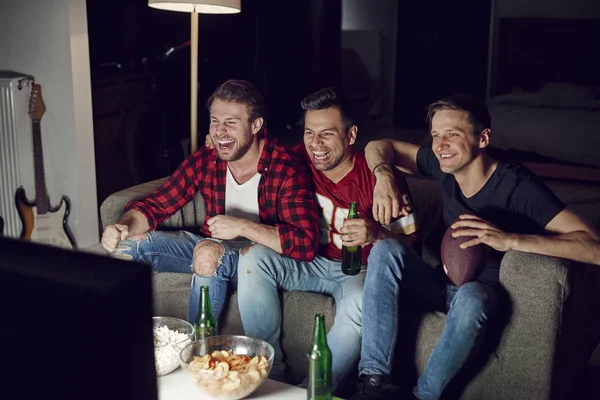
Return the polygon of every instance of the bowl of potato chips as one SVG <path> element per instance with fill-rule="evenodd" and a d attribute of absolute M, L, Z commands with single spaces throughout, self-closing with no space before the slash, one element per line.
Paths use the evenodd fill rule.
<path fill-rule="evenodd" d="M 213 397 L 225 400 L 238 400 L 246 397 L 256 390 L 269 375 L 273 363 L 274 349 L 270 344 L 262 340 L 245 336 L 221 335 L 194 341 L 182 349 L 180 355 L 181 365 L 201 391 Z"/>

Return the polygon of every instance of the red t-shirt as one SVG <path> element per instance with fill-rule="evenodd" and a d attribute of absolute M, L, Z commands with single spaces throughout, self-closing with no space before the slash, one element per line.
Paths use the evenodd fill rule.
<path fill-rule="evenodd" d="M 369 168 L 363 154 L 356 151 L 353 168 L 339 183 L 334 183 L 321 172 L 314 168 L 304 145 L 294 146 L 293 151 L 305 159 L 311 171 L 317 197 L 321 210 L 319 221 L 319 254 L 331 260 L 342 261 L 342 244 L 340 230 L 348 214 L 350 202 L 357 201 L 359 216 L 373 219 L 372 211 L 373 199 L 373 193 L 376 180 Z M 392 221 L 386 228 L 394 233 L 412 235 L 416 232 L 417 227 L 414 212 L 406 216 Z M 396 182 L 402 194 L 406 194 L 410 197 L 406 181 L 401 174 L 396 173 Z M 372 245 L 367 245 L 362 247 L 361 262 L 365 265 Z"/>

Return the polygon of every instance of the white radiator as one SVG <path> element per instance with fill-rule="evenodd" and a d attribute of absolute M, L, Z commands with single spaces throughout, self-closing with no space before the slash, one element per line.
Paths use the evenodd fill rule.
<path fill-rule="evenodd" d="M 34 174 L 31 123 L 28 111 L 31 88 L 31 78 L 21 74 L 0 71 L 0 215 L 4 220 L 5 224 L 4 231 L 5 236 L 17 238 L 21 235 L 22 227 L 15 203 L 15 193 L 19 186 L 25 187 L 27 194 L 33 198 L 34 194 Z"/>

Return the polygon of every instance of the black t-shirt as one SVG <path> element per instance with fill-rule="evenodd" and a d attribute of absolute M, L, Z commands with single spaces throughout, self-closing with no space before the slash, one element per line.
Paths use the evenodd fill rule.
<path fill-rule="evenodd" d="M 441 185 L 441 195 L 443 207 L 443 220 L 446 228 L 462 214 L 472 214 L 490 222 L 503 231 L 524 234 L 541 234 L 545 232 L 546 225 L 559 213 L 565 208 L 565 204 L 537 177 L 519 162 L 499 161 L 496 169 L 481 189 L 474 195 L 468 198 L 464 196 L 453 175 L 442 172 L 437 158 L 431 148 L 421 147 L 417 154 L 417 164 L 421 174 L 434 177 Z M 492 251 L 485 268 L 480 275 L 477 280 L 492 284 L 498 282 L 500 262 L 504 253 Z"/>

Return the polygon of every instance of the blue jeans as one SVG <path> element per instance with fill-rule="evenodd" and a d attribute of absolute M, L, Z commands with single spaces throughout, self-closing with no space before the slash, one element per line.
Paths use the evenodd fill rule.
<path fill-rule="evenodd" d="M 283 357 L 279 341 L 281 332 L 282 313 L 278 290 L 295 291 L 308 291 L 332 295 L 336 304 L 336 314 L 334 322 L 327 336 L 327 340 L 332 353 L 332 385 L 335 390 L 341 380 L 357 362 L 360 354 L 360 318 L 365 272 L 351 277 L 342 273 L 340 261 L 332 261 L 319 255 L 311 262 L 298 261 L 281 255 L 263 245 L 253 245 L 246 254 L 241 254 L 239 259 L 238 294 L 238 303 L 244 330 L 246 335 L 263 339 L 272 345 L 276 352 L 270 378 L 281 380 L 285 367 L 282 361 Z M 313 320 L 304 322 L 312 326 Z"/>
<path fill-rule="evenodd" d="M 477 351 L 482 341 L 487 321 L 493 314 L 496 307 L 496 293 L 491 286 L 478 282 L 470 282 L 458 288 L 448 283 L 438 271 L 428 266 L 414 250 L 393 239 L 378 241 L 372 249 L 369 259 L 363 297 L 362 334 L 362 348 L 359 369 L 360 374 L 373 374 L 389 376 L 391 372 L 397 334 L 398 296 L 401 290 L 409 295 L 424 306 L 426 310 L 448 312 L 445 327 L 430 357 L 424 373 L 419 379 L 413 392 L 418 399 L 425 400 L 439 399 L 446 387 Z"/>
<path fill-rule="evenodd" d="M 115 257 L 134 260 L 152 265 L 154 272 L 158 273 L 165 272 L 174 272 L 192 274 L 192 281 L 188 304 L 188 321 L 194 323 L 199 311 L 200 287 L 208 285 L 212 309 L 217 319 L 219 318 L 223 307 L 226 301 L 227 292 L 230 284 L 234 286 L 237 280 L 237 266 L 240 242 L 230 241 L 221 241 L 205 237 L 185 231 L 170 232 L 162 231 L 149 231 L 143 239 L 125 240 L 120 241 L 116 251 L 111 254 Z M 224 253 L 215 272 L 212 276 L 201 276 L 193 273 L 193 251 L 196 245 L 203 240 L 215 240 L 223 246 Z"/>

